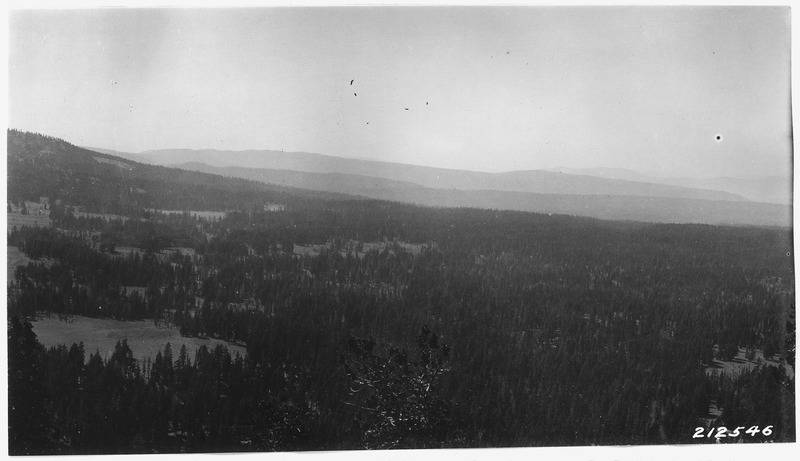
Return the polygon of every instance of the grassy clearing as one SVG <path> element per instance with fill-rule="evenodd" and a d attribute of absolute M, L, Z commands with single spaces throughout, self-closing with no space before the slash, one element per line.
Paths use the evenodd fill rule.
<path fill-rule="evenodd" d="M 399 241 L 397 242 L 365 242 L 363 245 L 363 251 L 366 252 L 373 250 L 384 251 L 392 251 L 396 245 L 415 255 L 420 253 L 426 245 L 422 244 L 416 244 Z"/>
<path fill-rule="evenodd" d="M 197 251 L 193 248 L 185 247 L 172 247 L 161 251 L 160 253 L 165 255 L 169 255 L 174 253 L 178 253 L 183 256 L 195 256 Z"/>
<path fill-rule="evenodd" d="M 386 241 L 380 242 L 360 242 L 351 240 L 343 245 L 339 251 L 342 256 L 346 256 L 349 252 L 360 259 L 364 257 L 368 252 L 373 251 L 384 252 L 382 251 L 394 252 L 395 248 L 398 247 L 415 255 L 419 254 L 428 245 L 409 243 L 399 241 L 395 242 L 390 242 Z M 330 250 L 335 246 L 331 241 L 324 244 L 301 245 L 295 244 L 293 248 L 293 254 L 299 256 L 308 256 L 315 257 L 319 255 L 322 250 Z"/>
<path fill-rule="evenodd" d="M 22 206 L 13 203 L 9 201 L 7 204 L 9 213 L 21 214 L 24 208 L 26 210 L 28 215 L 40 215 L 49 216 L 50 213 L 48 205 L 49 203 L 47 198 L 43 197 L 37 202 L 25 200 Z"/>
<path fill-rule="evenodd" d="M 203 345 L 212 348 L 219 344 L 225 345 L 234 357 L 237 352 L 242 356 L 246 355 L 246 348 L 239 346 L 235 346 L 216 339 L 189 338 L 181 337 L 178 328 L 157 328 L 151 320 L 130 322 L 107 319 L 100 319 L 78 316 L 72 317 L 71 322 L 60 321 L 56 316 L 40 318 L 32 324 L 39 341 L 47 348 L 63 344 L 69 345 L 83 341 L 87 360 L 90 353 L 100 352 L 103 358 L 109 358 L 113 352 L 117 342 L 126 339 L 135 358 L 141 361 L 148 357 L 153 360 L 158 352 L 162 351 L 167 342 L 171 343 L 174 359 L 178 356 L 181 346 L 185 345 L 193 361 L 197 350 Z"/>
<path fill-rule="evenodd" d="M 752 361 L 747 360 L 746 355 L 746 349 L 740 348 L 736 357 L 731 361 L 721 361 L 715 359 L 713 365 L 706 368 L 706 374 L 709 375 L 724 373 L 729 376 L 734 376 L 744 371 L 748 371 L 760 365 L 780 367 L 781 366 L 785 367 L 786 373 L 789 378 L 794 377 L 794 372 L 791 366 L 787 364 L 783 364 L 773 358 L 768 359 L 764 357 L 762 351 L 756 351 L 755 359 Z"/>
<path fill-rule="evenodd" d="M 279 204 L 268 204 L 263 206 L 265 211 L 273 212 L 284 211 L 285 209 L 285 205 Z"/>
<path fill-rule="evenodd" d="M 326 249 L 330 247 L 327 245 L 300 245 L 294 244 L 292 252 L 294 255 L 301 256 L 308 256 L 315 257 L 319 255 L 322 249 Z"/>
<path fill-rule="evenodd" d="M 7 283 L 11 283 L 14 279 L 14 275 L 16 267 L 26 265 L 33 261 L 28 256 L 23 253 L 15 246 L 7 246 Z"/>
<path fill-rule="evenodd" d="M 73 215 L 77 218 L 83 217 L 86 218 L 100 218 L 106 221 L 120 220 L 124 222 L 131 218 L 125 216 L 114 214 L 109 214 L 97 213 L 78 211 L 73 211 Z"/>
<path fill-rule="evenodd" d="M 126 296 L 130 296 L 135 293 L 136 294 L 143 297 L 146 295 L 146 287 L 132 286 L 124 286 L 122 287 L 125 291 Z"/>
<path fill-rule="evenodd" d="M 128 164 L 120 161 L 99 157 L 93 156 L 92 158 L 99 163 L 104 163 L 109 164 L 132 171 L 134 169 Z"/>
<path fill-rule="evenodd" d="M 143 249 L 135 247 L 125 246 L 115 246 L 114 250 L 114 254 L 121 256 L 125 256 L 130 255 L 134 253 L 144 254 L 145 252 Z"/>
<path fill-rule="evenodd" d="M 15 227 L 19 228 L 24 226 L 39 227 L 49 227 L 52 222 L 48 215 L 42 214 L 28 214 L 24 215 L 20 213 L 7 213 L 7 231 L 11 231 Z"/>
<path fill-rule="evenodd" d="M 221 219 L 227 216 L 227 212 L 213 211 L 205 211 L 189 210 L 185 211 L 181 210 L 161 210 L 151 209 L 150 212 L 157 212 L 165 214 L 178 214 L 189 213 L 192 217 L 196 218 L 205 219 Z"/>
<path fill-rule="evenodd" d="M 183 256 L 189 256 L 191 257 L 196 256 L 196 249 L 185 247 L 170 247 L 157 252 L 155 254 L 163 258 L 167 258 L 177 253 Z M 106 253 L 113 257 L 119 258 L 132 255 L 138 253 L 140 256 L 146 253 L 144 249 L 136 247 L 126 246 L 115 246 L 113 253 Z"/>
<path fill-rule="evenodd" d="M 20 266 L 24 266 L 32 262 L 41 263 L 48 267 L 55 263 L 55 259 L 43 258 L 35 260 L 30 258 L 18 248 L 14 246 L 7 246 L 7 283 L 14 281 L 16 267 Z"/>

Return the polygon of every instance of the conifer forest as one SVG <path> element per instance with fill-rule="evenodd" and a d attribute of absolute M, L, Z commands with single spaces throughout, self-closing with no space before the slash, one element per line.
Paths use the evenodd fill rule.
<path fill-rule="evenodd" d="M 649 223 L 475 208 L 436 208 L 289 187 L 141 163 L 88 150 L 40 133 L 7 131 L 7 251 L 22 255 L 16 264 L 9 263 L 7 302 L 9 452 L 13 455 L 287 451 L 420 448 L 458 448 L 795 442 L 795 281 L 792 228 Z M 58 344 L 43 345 L 40 325 L 46 320 L 66 325 L 86 319 L 143 323 L 156 331 L 176 330 L 182 338 L 219 340 L 196 348 L 161 343 L 155 356 L 137 357 L 132 338 L 118 337 L 112 351 L 88 348 L 82 338 L 65 338 Z"/>

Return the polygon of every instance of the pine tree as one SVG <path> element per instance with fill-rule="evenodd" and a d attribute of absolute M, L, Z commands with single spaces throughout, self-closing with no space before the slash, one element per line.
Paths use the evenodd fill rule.
<path fill-rule="evenodd" d="M 49 454 L 54 447 L 51 438 L 52 430 L 50 424 L 51 418 L 46 409 L 47 397 L 43 386 L 44 378 L 42 367 L 43 348 L 37 341 L 30 322 L 11 317 L 8 322 L 8 363 L 9 455 L 26 455 Z"/>

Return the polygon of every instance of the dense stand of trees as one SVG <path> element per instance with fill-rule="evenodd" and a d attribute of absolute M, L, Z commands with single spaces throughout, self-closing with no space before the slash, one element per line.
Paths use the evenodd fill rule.
<path fill-rule="evenodd" d="M 49 313 L 125 319 L 150 319 L 179 327 L 183 335 L 215 337 L 247 346 L 247 358 L 231 358 L 224 349 L 200 352 L 194 365 L 165 352 L 151 364 L 129 363 L 125 344 L 120 343 L 118 359 L 87 358 L 78 345 L 45 351 L 23 333 L 24 321 L 8 327 L 21 356 L 36 357 L 22 368 L 44 384 L 24 391 L 44 395 L 48 418 L 33 422 L 15 414 L 16 428 L 49 425 L 41 440 L 15 442 L 17 447 L 51 447 L 41 451 L 102 452 L 407 447 L 693 443 L 694 428 L 706 424 L 711 400 L 725 411 L 712 425 L 775 425 L 770 441 L 794 441 L 794 379 L 781 367 L 764 366 L 737 375 L 708 376 L 705 369 L 716 359 L 731 360 L 742 347 L 781 357 L 794 366 L 793 338 L 785 332 L 794 325 L 794 281 L 790 230 L 606 222 L 592 219 L 473 209 L 431 209 L 393 203 L 311 195 L 219 178 L 202 182 L 194 172 L 174 181 L 192 190 L 191 200 L 172 188 L 174 203 L 161 202 L 167 168 L 141 174 L 138 195 L 114 206 L 130 219 L 75 218 L 73 207 L 111 210 L 70 192 L 73 178 L 49 156 L 24 155 L 36 138 L 22 134 L 13 146 L 26 169 L 51 165 L 60 185 L 20 185 L 10 166 L 9 195 L 43 194 L 51 205 L 52 229 L 12 229 L 7 240 L 37 261 L 18 269 L 9 290 L 9 315 L 24 318 Z M 119 377 L 121 385 L 108 385 L 110 407 L 75 409 L 78 391 L 45 384 L 66 371 Z M 101 436 L 74 435 L 103 431 L 103 418 L 119 418 L 123 437 L 117 446 L 102 446 Z M 158 208 L 228 210 L 226 217 L 207 219 L 148 211 Z M 42 149 L 84 157 L 49 139 Z M 95 171 L 99 182 L 117 187 L 112 171 Z M 284 212 L 264 211 L 266 202 L 286 204 Z M 159 421 L 154 430 L 136 424 L 149 419 Z M 122 246 L 138 247 L 139 251 L 119 253 Z M 219 376 L 212 393 L 209 377 Z"/>
<path fill-rule="evenodd" d="M 87 355 L 82 343 L 45 349 L 37 343 L 30 324 L 12 318 L 9 324 L 10 363 L 15 371 L 10 380 L 10 454 L 47 454 L 150 453 L 188 451 L 298 450 L 313 441 L 314 415 L 308 408 L 303 394 L 292 385 L 293 377 L 261 367 L 238 356 L 232 357 L 222 345 L 210 350 L 203 346 L 197 352 L 193 363 L 184 347 L 175 354 L 169 344 L 151 361 L 138 364 L 125 340 L 118 342 L 113 354 L 105 361 L 98 352 Z"/>

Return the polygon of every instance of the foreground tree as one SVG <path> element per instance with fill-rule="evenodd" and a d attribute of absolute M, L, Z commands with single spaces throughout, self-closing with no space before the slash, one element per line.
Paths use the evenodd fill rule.
<path fill-rule="evenodd" d="M 448 405 L 436 392 L 436 385 L 441 375 L 448 371 L 449 347 L 439 345 L 438 336 L 425 325 L 416 339 L 417 353 L 415 358 L 410 358 L 406 350 L 390 346 L 386 355 L 379 354 L 374 338 L 365 339 L 351 338 L 347 344 L 347 354 L 342 357 L 343 366 L 351 384 L 349 390 L 350 402 L 344 402 L 356 408 L 356 425 L 363 435 L 362 440 L 366 448 L 379 449 L 408 447 L 421 448 L 441 446 L 447 431 L 448 423 Z"/>
<path fill-rule="evenodd" d="M 50 452 L 51 438 L 50 416 L 46 412 L 45 399 L 46 395 L 43 385 L 42 358 L 43 348 L 37 341 L 30 322 L 11 317 L 8 322 L 8 379 L 9 455 L 36 455 Z"/>

